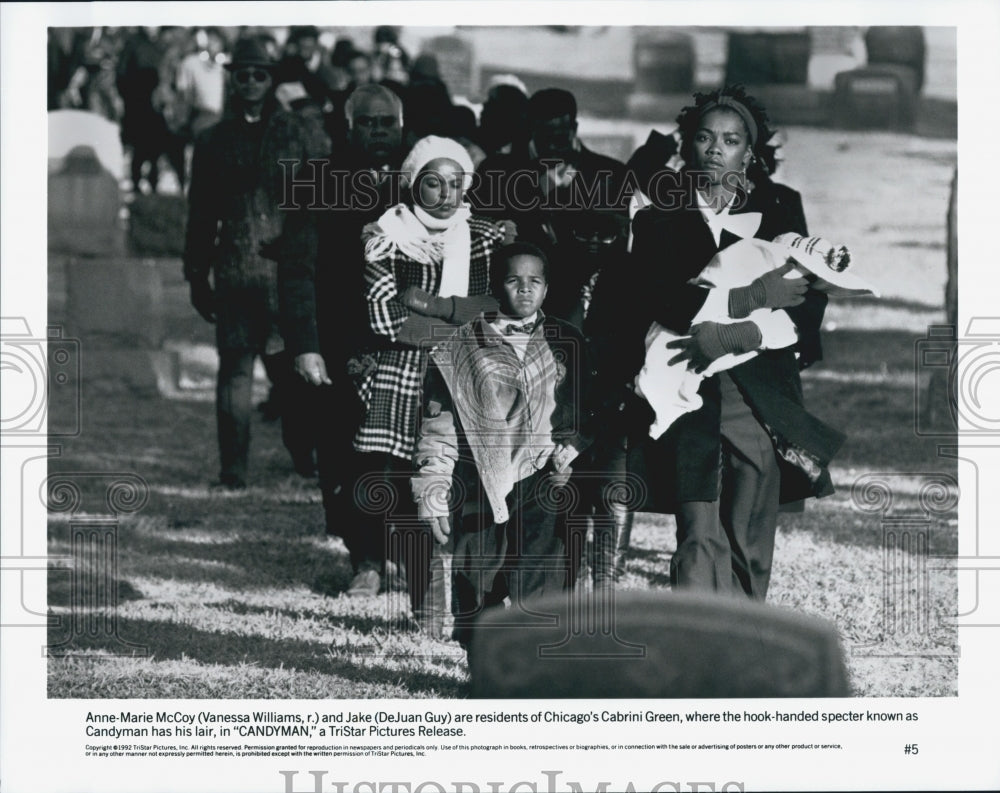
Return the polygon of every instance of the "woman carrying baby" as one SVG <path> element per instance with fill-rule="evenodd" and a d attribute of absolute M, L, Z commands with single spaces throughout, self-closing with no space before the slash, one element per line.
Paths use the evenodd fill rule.
<path fill-rule="evenodd" d="M 826 465 L 844 437 L 804 411 L 799 370 L 821 358 L 819 332 L 827 298 L 801 277 L 785 277 L 789 267 L 773 270 L 742 287 L 709 289 L 691 283 L 719 251 L 744 237 L 771 240 L 785 232 L 808 234 L 799 193 L 768 178 L 764 152 L 772 134 L 763 108 L 739 87 L 727 87 L 697 98 L 678 118 L 684 167 L 679 173 L 663 170 L 651 184 L 653 206 L 639 212 L 634 219 L 632 257 L 618 288 L 628 293 L 627 346 L 636 365 L 641 366 L 644 336 L 654 321 L 685 337 L 671 343 L 673 360 L 686 360 L 693 371 L 702 371 L 723 354 L 760 351 L 753 359 L 704 380 L 700 388 L 701 408 L 681 416 L 656 440 L 647 438 L 630 457 L 632 469 L 643 474 L 649 495 L 645 509 L 676 514 L 678 547 L 670 563 L 673 587 L 731 592 L 735 589 L 762 601 L 768 589 L 779 505 L 833 492 Z M 715 301 L 724 316 L 739 320 L 762 308 L 786 311 L 796 327 L 798 343 L 773 350 L 754 321 L 690 323 L 708 301 Z"/>

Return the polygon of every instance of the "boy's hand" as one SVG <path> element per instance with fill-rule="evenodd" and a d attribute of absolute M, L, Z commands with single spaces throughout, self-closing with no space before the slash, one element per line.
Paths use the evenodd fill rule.
<path fill-rule="evenodd" d="M 572 443 L 567 442 L 557 443 L 551 459 L 556 471 L 561 474 L 568 471 L 573 461 L 580 453 Z"/>
<path fill-rule="evenodd" d="M 447 543 L 450 535 L 450 524 L 448 516 L 426 518 L 425 523 L 429 526 L 436 542 L 443 545 Z"/>

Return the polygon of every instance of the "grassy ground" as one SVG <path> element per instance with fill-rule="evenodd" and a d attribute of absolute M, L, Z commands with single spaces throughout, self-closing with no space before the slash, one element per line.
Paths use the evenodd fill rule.
<path fill-rule="evenodd" d="M 463 697 L 469 688 L 464 656 L 457 644 L 430 642 L 416 632 L 399 598 L 353 600 L 338 596 L 352 576 L 344 547 L 324 536 L 318 489 L 292 472 L 276 426 L 254 419 L 251 486 L 244 494 L 220 494 L 207 487 L 217 474 L 212 383 L 214 362 L 209 332 L 188 307 L 177 263 L 163 264 L 172 348 L 182 355 L 181 387 L 159 396 L 134 394 L 83 378 L 84 432 L 68 441 L 49 472 L 134 472 L 148 484 L 149 500 L 139 512 L 120 518 L 117 531 L 117 566 L 111 577 L 117 607 L 80 606 L 73 581 L 87 581 L 97 562 L 78 557 L 75 572 L 55 566 L 50 573 L 49 607 L 56 620 L 49 643 L 73 650 L 48 662 L 51 697 L 354 698 Z M 815 230 L 858 247 L 887 298 L 881 302 L 845 301 L 831 305 L 824 334 L 826 359 L 804 375 L 807 404 L 818 416 L 850 434 L 832 469 L 838 493 L 781 518 L 769 601 L 776 605 L 831 619 L 840 631 L 854 692 L 860 696 L 948 696 L 957 693 L 957 632 L 949 622 L 957 610 L 956 574 L 936 567 L 933 558 L 958 552 L 954 487 L 931 513 L 925 507 L 936 473 L 955 474 L 954 462 L 937 456 L 937 440 L 914 433 L 915 388 L 926 386 L 926 377 L 915 370 L 915 348 L 929 324 L 942 322 L 944 209 L 955 146 L 903 136 L 796 130 L 796 156 L 802 163 L 832 156 L 838 142 L 865 154 L 850 161 L 871 173 L 867 204 L 856 209 L 857 177 L 834 167 L 829 180 L 808 188 L 793 170 Z M 671 517 L 640 515 L 623 585 L 627 589 L 664 589 L 674 541 Z M 894 491 L 893 515 L 908 518 L 912 538 L 926 545 L 900 546 L 878 513 L 866 511 L 873 490 L 851 494 L 862 477 L 883 481 Z M 71 534 L 80 516 L 51 515 L 49 530 L 51 554 L 71 555 Z M 60 321 L 62 275 L 55 266 L 50 274 L 52 321 Z M 103 482 L 81 479 L 84 506 L 103 501 Z M 106 618 L 99 631 L 73 631 L 72 614 Z M 906 216 L 887 199 L 906 190 Z M 904 159 L 910 170 L 891 171 Z"/>
<path fill-rule="evenodd" d="M 127 394 L 105 394 L 81 438 L 71 443 L 52 469 L 137 471 L 149 484 L 149 501 L 137 515 L 120 519 L 118 545 L 116 632 L 75 638 L 73 656 L 50 660 L 50 695 L 62 697 L 216 697 L 259 698 L 463 696 L 466 682 L 465 658 L 456 644 L 427 642 L 409 624 L 404 603 L 396 599 L 352 600 L 338 596 L 352 575 L 343 545 L 323 537 L 321 508 L 315 486 L 291 473 L 275 425 L 254 424 L 254 484 L 244 495 L 217 494 L 206 486 L 215 473 L 213 408 L 210 400 L 138 400 Z M 924 590 L 911 568 L 928 563 L 921 555 L 887 552 L 880 517 L 859 511 L 851 496 L 851 484 L 864 474 L 884 471 L 903 513 L 919 514 L 919 489 L 927 477 L 892 472 L 942 470 L 927 442 L 906 432 L 912 390 L 815 378 L 807 379 L 809 401 L 830 406 L 823 417 L 852 431 L 840 466 L 833 469 L 839 493 L 809 506 L 805 513 L 782 516 L 770 600 L 777 605 L 833 619 L 841 632 L 856 693 L 870 696 L 955 694 L 956 686 L 955 630 L 942 626 L 957 607 L 954 573 L 928 571 Z M 637 524 L 624 589 L 664 588 L 674 542 L 671 518 L 643 514 Z M 922 631 L 893 631 L 891 623 L 899 604 L 886 597 L 886 588 L 928 610 Z M 956 554 L 956 524 L 951 511 L 926 526 L 932 556 Z M 54 570 L 50 577 L 50 609 L 68 619 L 72 593 L 70 571 Z M 49 550 L 68 556 L 71 520 L 52 516 Z M 50 645 L 69 639 L 68 624 L 53 628 Z M 146 657 L 126 657 L 133 651 L 118 640 L 144 646 Z M 891 361 L 902 370 L 911 356 Z"/>

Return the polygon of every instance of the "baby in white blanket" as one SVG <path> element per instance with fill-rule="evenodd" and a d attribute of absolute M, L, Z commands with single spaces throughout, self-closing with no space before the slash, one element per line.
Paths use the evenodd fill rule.
<path fill-rule="evenodd" d="M 755 238 L 743 239 L 719 252 L 692 283 L 709 288 L 713 291 L 691 322 L 692 326 L 702 322 L 729 323 L 751 321 L 760 329 L 761 349 L 779 349 L 795 344 L 798 337 L 794 323 L 784 310 L 758 309 L 738 321 L 729 317 L 727 296 L 730 289 L 746 286 L 764 274 L 791 264 L 785 277 L 816 276 L 809 285 L 832 296 L 876 294 L 875 290 L 861 278 L 847 271 L 851 256 L 845 247 L 833 245 L 817 237 L 804 238 L 796 234 L 782 234 L 772 242 Z M 677 351 L 666 346 L 682 337 L 654 321 L 647 332 L 645 364 L 635 380 L 635 391 L 648 401 L 657 416 L 649 431 L 650 437 L 659 438 L 678 417 L 701 407 L 702 401 L 697 392 L 704 378 L 738 365 L 758 355 L 756 351 L 739 354 L 725 353 L 700 373 L 690 370 L 686 360 L 669 363 Z"/>

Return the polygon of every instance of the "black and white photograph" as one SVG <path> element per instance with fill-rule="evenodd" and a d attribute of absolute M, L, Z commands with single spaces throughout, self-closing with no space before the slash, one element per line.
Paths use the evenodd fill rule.
<path fill-rule="evenodd" d="M 3 674 L 0 784 L 11 790 L 495 790 L 993 789 L 1000 779 L 984 720 L 998 694 L 988 664 L 1000 622 L 1000 549 L 989 528 L 998 388 L 988 195 L 1000 15 L 984 3 L 957 4 L 954 16 L 917 4 L 906 14 L 890 3 L 790 14 L 790 4 L 626 4 L 410 3 L 29 4 L 3 15 Z M 49 778 L 31 759 L 59 750 L 75 778 Z"/>

